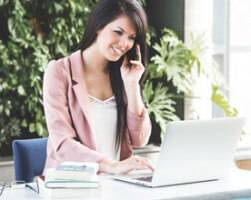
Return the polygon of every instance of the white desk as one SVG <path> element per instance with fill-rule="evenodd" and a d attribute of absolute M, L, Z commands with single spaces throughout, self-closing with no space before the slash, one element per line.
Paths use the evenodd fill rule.
<path fill-rule="evenodd" d="M 105 177 L 101 177 L 101 186 L 102 184 L 100 195 L 93 199 L 110 200 L 120 200 L 145 199 L 143 200 L 152 199 L 190 199 L 196 200 L 198 199 L 203 200 L 203 195 L 209 195 L 212 197 L 204 199 L 215 199 L 213 200 L 224 199 L 221 197 L 219 197 L 219 193 L 223 193 L 229 197 L 230 193 L 235 194 L 243 200 L 243 198 L 249 196 L 251 200 L 251 172 L 242 170 L 233 169 L 230 175 L 226 180 L 206 182 L 202 183 L 190 184 L 175 186 L 170 186 L 158 188 L 147 188 L 127 183 L 121 182 Z M 22 189 L 14 189 L 6 188 L 3 194 L 0 198 L 2 200 L 32 200 L 43 199 L 34 192 L 28 188 Z M 239 196 L 236 194 L 241 194 L 243 190 L 248 190 L 244 196 Z"/>

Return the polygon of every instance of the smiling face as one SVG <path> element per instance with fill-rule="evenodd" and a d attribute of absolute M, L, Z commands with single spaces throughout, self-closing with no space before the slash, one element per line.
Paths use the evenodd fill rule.
<path fill-rule="evenodd" d="M 118 60 L 133 47 L 135 40 L 136 36 L 136 32 L 135 27 L 131 20 L 130 20 L 128 16 L 124 15 L 120 15 L 120 16 L 110 23 L 108 24 L 102 29 L 97 32 L 97 38 L 96 40 L 98 47 L 99 52 L 108 60 L 111 61 L 116 61 Z"/>

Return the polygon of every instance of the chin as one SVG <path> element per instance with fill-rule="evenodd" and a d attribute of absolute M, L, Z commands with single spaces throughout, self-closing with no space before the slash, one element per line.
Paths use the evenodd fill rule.
<path fill-rule="evenodd" d="M 108 58 L 107 56 L 107 60 L 113 62 L 115 62 L 119 60 L 122 56 L 109 56 Z"/>

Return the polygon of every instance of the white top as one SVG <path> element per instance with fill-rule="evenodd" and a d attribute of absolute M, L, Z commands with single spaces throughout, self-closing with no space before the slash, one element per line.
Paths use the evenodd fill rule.
<path fill-rule="evenodd" d="M 117 111 L 115 97 L 113 96 L 105 100 L 101 100 L 89 95 L 90 103 L 91 106 L 90 111 L 90 121 L 94 134 L 96 141 L 96 150 L 111 159 L 115 160 L 119 160 L 120 156 L 120 146 L 118 152 L 115 151 L 116 132 L 117 122 Z"/>

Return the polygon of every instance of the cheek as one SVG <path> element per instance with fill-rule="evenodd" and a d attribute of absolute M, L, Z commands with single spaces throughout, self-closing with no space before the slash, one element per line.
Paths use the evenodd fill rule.
<path fill-rule="evenodd" d="M 134 42 L 130 42 L 128 45 L 128 51 L 129 51 L 133 48 L 134 44 Z"/>
<path fill-rule="evenodd" d="M 103 40 L 101 45 L 107 49 L 111 47 L 113 45 L 117 43 L 119 41 L 115 38 L 110 36 L 105 38 L 103 39 L 105 40 Z"/>
<path fill-rule="evenodd" d="M 104 44 L 103 45 L 108 43 L 110 39 L 108 32 L 109 31 L 104 30 L 100 32 L 98 36 L 98 40 L 100 44 Z"/>
<path fill-rule="evenodd" d="M 131 42 L 129 45 L 129 50 L 133 48 L 134 44 L 134 42 Z"/>
<path fill-rule="evenodd" d="M 102 35 L 102 37 L 99 37 L 98 40 L 98 45 L 101 51 L 103 51 L 107 49 L 108 47 L 109 49 L 110 41 L 109 37 L 108 39 L 106 35 Z"/>
<path fill-rule="evenodd" d="M 106 42 L 107 43 L 112 42 L 116 40 L 118 40 L 118 38 L 113 34 L 112 34 L 110 30 L 106 30 L 105 32 L 104 30 L 102 37 L 105 43 Z"/>

